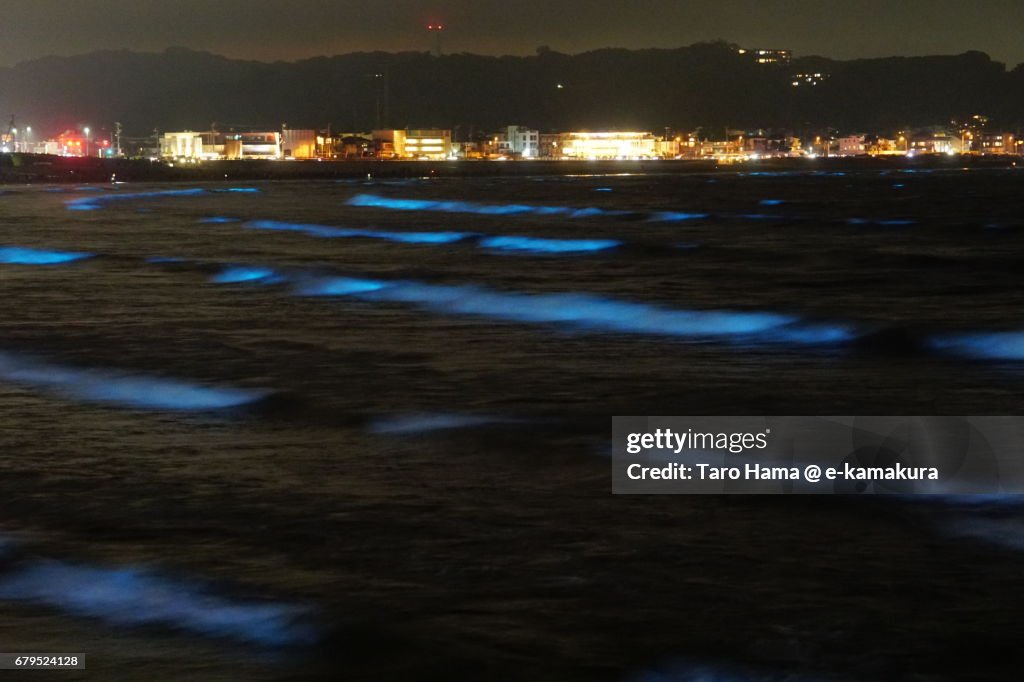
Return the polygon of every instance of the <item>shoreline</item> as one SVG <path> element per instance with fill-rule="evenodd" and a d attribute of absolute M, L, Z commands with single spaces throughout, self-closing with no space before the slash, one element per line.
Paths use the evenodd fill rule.
<path fill-rule="evenodd" d="M 457 177 L 502 177 L 588 175 L 756 172 L 791 172 L 928 169 L 932 170 L 1014 168 L 1023 157 L 1013 155 L 979 155 L 896 157 L 781 158 L 723 164 L 713 160 L 580 161 L 566 160 L 494 161 L 388 161 L 376 160 L 314 161 L 212 161 L 194 165 L 174 166 L 148 160 L 66 157 L 24 154 L 2 154 L 0 158 L 0 184 L 46 184 L 128 182 L 193 182 L 287 180 L 324 180 L 366 178 Z"/>

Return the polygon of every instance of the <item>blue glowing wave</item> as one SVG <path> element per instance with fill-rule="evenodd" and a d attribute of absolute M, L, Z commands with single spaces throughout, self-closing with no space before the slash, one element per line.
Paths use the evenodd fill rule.
<path fill-rule="evenodd" d="M 365 229 L 357 229 L 307 224 L 300 224 L 266 220 L 260 220 L 246 223 L 245 227 L 252 229 L 295 232 L 321 238 L 367 238 L 415 244 L 440 244 L 458 242 L 474 236 L 470 233 L 462 232 L 409 232 L 381 231 Z"/>
<path fill-rule="evenodd" d="M 78 369 L 42 363 L 0 352 L 0 380 L 45 389 L 80 400 L 146 409 L 182 411 L 203 411 L 233 408 L 252 403 L 266 397 L 268 392 L 242 389 L 208 387 L 177 380 L 107 371 Z"/>
<path fill-rule="evenodd" d="M 444 244 L 460 242 L 478 237 L 475 233 L 462 232 L 402 232 L 347 228 L 264 220 L 245 223 L 247 228 L 261 230 L 296 232 L 319 238 L 369 238 L 411 244 Z M 592 252 L 613 249 L 621 245 L 621 241 L 608 239 L 554 239 L 520 236 L 479 236 L 478 246 L 485 249 L 508 252 L 566 254 Z"/>
<path fill-rule="evenodd" d="M 55 265 L 73 262 L 93 257 L 93 254 L 78 252 L 70 252 L 43 250 L 21 247 L 0 247 L 0 263 L 7 264 L 30 265 Z"/>
<path fill-rule="evenodd" d="M 940 351 L 983 360 L 1024 360 L 1024 332 L 1002 332 L 950 335 L 933 338 L 930 343 L 932 348 Z"/>
<path fill-rule="evenodd" d="M 0 599 L 42 604 L 78 616 L 96 618 L 117 626 L 157 625 L 176 628 L 205 636 L 230 638 L 238 641 L 273 647 L 302 646 L 314 644 L 320 636 L 308 620 L 308 610 L 298 606 L 262 601 L 232 599 L 212 593 L 202 585 L 175 580 L 142 568 L 113 568 L 71 564 L 52 560 L 27 563 L 0 575 Z"/>
<path fill-rule="evenodd" d="M 477 286 L 436 285 L 409 281 L 387 281 L 341 277 L 310 280 L 300 285 L 298 293 L 311 296 L 350 296 L 366 300 L 413 304 L 430 310 L 448 314 L 477 316 L 506 321 L 540 324 L 556 324 L 580 330 L 620 333 L 670 336 L 701 340 L 729 339 L 746 342 L 776 342 L 810 344 L 832 344 L 852 341 L 854 333 L 844 326 L 806 323 L 796 316 L 765 312 L 670 309 L 649 304 L 624 301 L 577 293 L 529 294 L 497 291 Z"/>
<path fill-rule="evenodd" d="M 580 208 L 515 204 L 482 204 L 473 202 L 406 199 L 398 199 L 368 194 L 361 194 L 351 198 L 348 202 L 348 206 L 374 208 L 403 211 L 428 211 L 454 213 L 463 213 L 498 216 L 519 215 L 529 214 L 544 216 L 558 216 L 576 218 L 618 214 L 620 212 L 612 212 L 597 208 Z"/>
<path fill-rule="evenodd" d="M 211 278 L 212 282 L 220 284 L 258 283 L 267 284 L 282 281 L 282 277 L 272 269 L 263 267 L 243 266 L 228 266 Z"/>
<path fill-rule="evenodd" d="M 680 212 L 675 211 L 656 212 L 650 216 L 649 220 L 653 222 L 680 222 L 704 219 L 709 218 L 709 214 L 705 213 Z"/>
<path fill-rule="evenodd" d="M 212 216 L 199 219 L 199 223 L 212 224 L 225 224 L 239 222 L 238 218 L 227 217 L 223 216 Z"/>
<path fill-rule="evenodd" d="M 97 210 L 104 205 L 112 202 L 141 199 L 170 197 L 193 196 L 205 194 L 206 190 L 199 188 L 132 193 L 109 193 L 99 196 L 93 196 L 69 200 L 66 204 L 67 210 L 86 211 Z"/>
<path fill-rule="evenodd" d="M 403 211 L 430 211 L 454 213 L 468 213 L 499 216 L 522 215 L 557 216 L 576 218 L 600 216 L 634 216 L 639 214 L 629 211 L 613 211 L 597 208 L 580 208 L 518 204 L 483 204 L 460 201 L 447 201 L 391 198 L 368 194 L 361 194 L 352 198 L 347 202 L 349 206 L 376 208 Z M 648 222 L 683 222 L 709 219 L 711 214 L 704 212 L 658 211 L 647 215 Z M 748 214 L 735 217 L 753 220 L 782 219 L 783 216 L 760 214 Z"/>
<path fill-rule="evenodd" d="M 852 218 L 847 221 L 849 225 L 871 225 L 889 227 L 907 227 L 916 224 L 916 221 L 911 219 L 894 219 L 872 220 L 861 218 Z"/>
<path fill-rule="evenodd" d="M 555 239 L 518 236 L 493 236 L 481 238 L 479 243 L 482 248 L 493 250 L 514 252 L 564 254 L 604 251 L 614 249 L 622 245 L 621 241 L 609 239 Z"/>
<path fill-rule="evenodd" d="M 398 435 L 408 435 L 439 431 L 474 428 L 507 424 L 522 423 L 518 420 L 480 415 L 460 414 L 420 413 L 383 417 L 373 420 L 370 424 L 369 428 L 371 432 L 379 434 Z"/>

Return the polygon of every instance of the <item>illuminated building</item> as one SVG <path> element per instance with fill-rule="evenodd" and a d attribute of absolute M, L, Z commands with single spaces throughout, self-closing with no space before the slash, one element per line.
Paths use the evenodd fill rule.
<path fill-rule="evenodd" d="M 680 137 L 670 137 L 666 138 L 658 138 L 655 145 L 656 153 L 659 158 L 666 158 L 670 159 L 679 157 L 682 140 Z"/>
<path fill-rule="evenodd" d="M 160 156 L 165 158 L 182 159 L 198 159 L 203 157 L 203 149 L 202 136 L 198 133 L 187 131 L 183 132 L 169 132 L 162 135 L 160 141 Z"/>
<path fill-rule="evenodd" d="M 223 156 L 228 159 L 261 160 L 276 160 L 282 158 L 282 133 L 274 131 L 268 132 L 228 133 L 224 139 L 224 149 Z"/>
<path fill-rule="evenodd" d="M 62 156 L 71 156 L 80 157 L 86 155 L 87 143 L 85 135 L 79 132 L 70 130 L 65 130 L 57 139 L 57 153 Z"/>
<path fill-rule="evenodd" d="M 796 73 L 792 78 L 791 85 L 794 87 L 806 87 L 817 86 L 825 82 L 830 76 L 830 74 L 818 72 Z"/>
<path fill-rule="evenodd" d="M 872 155 L 893 155 L 904 154 L 905 150 L 901 147 L 903 143 L 898 140 L 877 137 L 873 141 L 866 145 L 868 153 Z"/>
<path fill-rule="evenodd" d="M 288 159 L 313 159 L 318 157 L 317 131 L 310 129 L 298 129 L 284 128 L 282 135 L 283 156 Z"/>
<path fill-rule="evenodd" d="M 1012 154 L 1016 152 L 1017 145 L 1013 135 L 1005 132 L 993 132 L 989 133 L 983 133 L 975 137 L 975 148 L 983 154 Z"/>
<path fill-rule="evenodd" d="M 920 137 L 915 137 L 911 140 L 909 153 L 918 154 L 960 154 L 962 147 L 962 143 L 961 138 L 943 133 Z"/>
<path fill-rule="evenodd" d="M 558 145 L 560 151 L 555 156 L 572 159 L 634 159 L 653 158 L 657 157 L 656 140 L 653 134 L 646 132 L 569 132 L 561 134 Z"/>
<path fill-rule="evenodd" d="M 451 131 L 439 129 L 420 129 L 418 130 L 378 130 L 373 132 L 373 139 L 378 149 L 378 153 L 381 158 L 434 160 L 443 160 L 451 157 L 452 151 Z"/>
<path fill-rule="evenodd" d="M 785 49 L 751 49 L 741 48 L 737 50 L 739 55 L 746 57 L 758 64 L 765 65 L 788 65 L 792 59 L 792 54 L 791 50 Z"/>
<path fill-rule="evenodd" d="M 837 146 L 837 154 L 840 156 L 854 156 L 867 154 L 868 148 L 865 135 L 848 135 L 850 136 L 841 137 L 836 140 Z"/>
<path fill-rule="evenodd" d="M 340 137 L 336 137 L 331 140 L 332 151 L 331 156 L 344 159 L 363 158 L 371 155 L 372 140 L 358 135 L 345 135 Z"/>
<path fill-rule="evenodd" d="M 540 154 L 540 132 L 521 126 L 508 126 L 495 139 L 498 153 L 508 156 L 514 156 L 526 159 L 537 158 Z"/>
<path fill-rule="evenodd" d="M 160 138 L 160 149 L 159 154 L 162 158 L 194 161 L 219 159 L 225 157 L 223 136 L 215 131 L 203 132 L 185 131 L 181 132 L 166 132 Z"/>

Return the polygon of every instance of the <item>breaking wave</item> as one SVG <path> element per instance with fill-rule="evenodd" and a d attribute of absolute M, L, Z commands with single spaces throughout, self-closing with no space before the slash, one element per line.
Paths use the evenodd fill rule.
<path fill-rule="evenodd" d="M 101 370 L 78 369 L 35 361 L 0 352 L 0 380 L 40 388 L 85 401 L 112 404 L 135 408 L 183 411 L 207 411 L 240 407 L 264 399 L 268 392 L 244 389 L 210 387 L 179 380 Z"/>

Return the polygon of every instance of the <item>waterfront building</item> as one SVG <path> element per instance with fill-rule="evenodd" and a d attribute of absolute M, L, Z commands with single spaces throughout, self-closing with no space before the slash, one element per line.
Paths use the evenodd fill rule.
<path fill-rule="evenodd" d="M 646 132 L 572 132 L 562 133 L 558 142 L 558 157 L 572 159 L 640 159 L 657 157 L 656 138 L 652 133 Z"/>
<path fill-rule="evenodd" d="M 406 159 L 439 160 L 450 158 L 452 154 L 452 136 L 450 130 L 440 129 L 407 129 L 405 130 L 375 130 L 372 134 L 373 140 L 377 148 L 379 158 Z"/>
<path fill-rule="evenodd" d="M 181 132 L 164 132 L 160 139 L 160 156 L 169 159 L 199 159 L 204 158 L 202 138 L 200 133 L 189 131 Z"/>
<path fill-rule="evenodd" d="M 523 126 L 507 126 L 496 137 L 496 151 L 499 155 L 528 159 L 540 157 L 540 132 Z"/>
<path fill-rule="evenodd" d="M 322 148 L 318 143 L 318 135 L 316 130 L 310 129 L 295 129 L 284 127 L 282 133 L 282 156 L 287 159 L 306 160 L 318 158 Z"/>
<path fill-rule="evenodd" d="M 929 135 L 911 137 L 910 148 L 908 153 L 919 154 L 957 154 L 961 153 L 962 147 L 962 139 L 958 136 L 951 135 L 947 133 L 937 133 Z"/>
<path fill-rule="evenodd" d="M 975 136 L 974 141 L 974 146 L 975 150 L 983 154 L 1015 154 L 1018 146 L 1016 139 L 1012 134 L 1005 132 L 987 132 Z"/>
<path fill-rule="evenodd" d="M 230 159 L 255 160 L 277 160 L 283 158 L 282 133 L 277 131 L 264 131 L 260 132 L 229 133 L 224 136 L 223 158 Z"/>
<path fill-rule="evenodd" d="M 848 135 L 837 139 L 836 144 L 837 148 L 836 153 L 840 156 L 853 156 L 864 155 L 868 153 L 868 148 L 865 135 Z"/>

